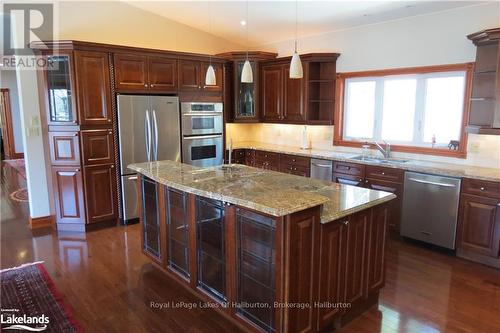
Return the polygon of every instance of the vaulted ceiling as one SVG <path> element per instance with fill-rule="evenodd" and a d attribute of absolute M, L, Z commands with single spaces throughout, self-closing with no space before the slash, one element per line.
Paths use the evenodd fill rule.
<path fill-rule="evenodd" d="M 297 1 L 259 1 L 251 0 L 247 3 L 249 8 L 248 21 L 248 38 L 250 46 L 257 46 L 294 38 L 295 34 L 295 6 L 298 6 L 298 31 L 299 37 L 321 34 L 333 31 L 351 28 L 357 26 L 371 24 L 413 16 L 421 15 L 485 3 L 476 1 Z M 201 30 L 208 31 L 215 35 L 240 44 L 246 44 L 246 27 L 242 25 L 241 21 L 246 19 L 246 1 L 125 1 L 134 6 Z M 211 24 L 209 24 L 209 13 L 211 13 Z M 166 34 L 175 32 L 165 30 Z"/>

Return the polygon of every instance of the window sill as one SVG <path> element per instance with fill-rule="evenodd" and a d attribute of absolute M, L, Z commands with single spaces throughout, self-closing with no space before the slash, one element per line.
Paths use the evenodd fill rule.
<path fill-rule="evenodd" d="M 395 145 L 391 145 L 391 151 L 398 152 L 417 154 L 432 155 L 444 157 L 460 158 L 463 159 L 467 158 L 467 152 L 462 150 L 452 150 L 440 148 L 421 147 L 413 146 Z M 360 148 L 367 143 L 364 142 L 339 140 L 334 140 L 332 145 L 340 146 Z M 371 148 L 375 148 L 375 145 L 368 143 L 371 147 Z"/>

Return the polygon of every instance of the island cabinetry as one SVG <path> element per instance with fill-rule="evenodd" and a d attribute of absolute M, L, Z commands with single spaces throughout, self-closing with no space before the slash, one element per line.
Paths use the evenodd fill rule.
<path fill-rule="evenodd" d="M 146 177 L 142 177 L 139 186 L 141 201 L 139 206 L 140 214 L 142 239 L 142 247 L 143 253 L 157 263 L 163 265 L 163 261 L 164 253 L 162 253 L 162 239 L 161 235 L 163 227 L 160 221 L 161 216 L 160 197 L 161 190 L 159 185 L 154 181 Z"/>
<path fill-rule="evenodd" d="M 248 332 L 317 332 L 343 325 L 377 302 L 379 289 L 384 285 L 385 239 L 387 216 L 387 204 L 378 205 L 328 223 L 321 223 L 320 213 L 321 205 L 282 216 L 272 216 L 256 210 L 189 193 L 160 184 L 142 175 L 139 180 L 142 238 L 142 250 L 162 270 L 200 298 L 220 305 L 216 310 Z"/>
<path fill-rule="evenodd" d="M 323 225 L 321 226 L 320 241 L 319 300 L 317 327 L 319 332 L 333 326 L 337 327 L 347 322 L 358 315 L 376 302 L 379 290 L 385 285 L 385 243 L 388 206 L 384 204 Z"/>

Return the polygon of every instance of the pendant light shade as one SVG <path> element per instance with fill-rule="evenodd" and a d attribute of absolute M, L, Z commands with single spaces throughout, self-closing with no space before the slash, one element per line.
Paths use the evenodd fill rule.
<path fill-rule="evenodd" d="M 213 86 L 216 85 L 216 78 L 214 69 L 212 65 L 210 64 L 207 69 L 205 80 L 205 85 L 209 86 Z"/>
<path fill-rule="evenodd" d="M 248 59 L 244 63 L 242 70 L 241 77 L 241 82 L 244 83 L 253 83 L 253 73 L 251 65 Z"/>
<path fill-rule="evenodd" d="M 212 65 L 211 59 L 211 55 L 210 57 L 210 63 L 207 69 L 206 75 L 205 78 L 205 85 L 208 86 L 212 86 L 216 85 L 216 78 L 214 69 Z M 210 35 L 212 30 L 211 27 L 211 14 L 210 1 L 207 1 L 208 7 L 209 28 L 209 30 Z"/>
<path fill-rule="evenodd" d="M 290 65 L 289 76 L 292 79 L 298 79 L 303 78 L 303 69 L 301 61 L 299 54 L 295 51 L 293 54 Z"/>

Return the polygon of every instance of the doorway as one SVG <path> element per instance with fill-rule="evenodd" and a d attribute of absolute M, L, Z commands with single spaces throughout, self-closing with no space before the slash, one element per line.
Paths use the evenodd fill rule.
<path fill-rule="evenodd" d="M 16 151 L 16 146 L 15 141 L 13 121 L 11 98 L 10 97 L 10 90 L 5 88 L 0 88 L 0 121 L 1 146 L 2 160 L 7 159 L 21 159 L 24 157 L 22 153 Z"/>

